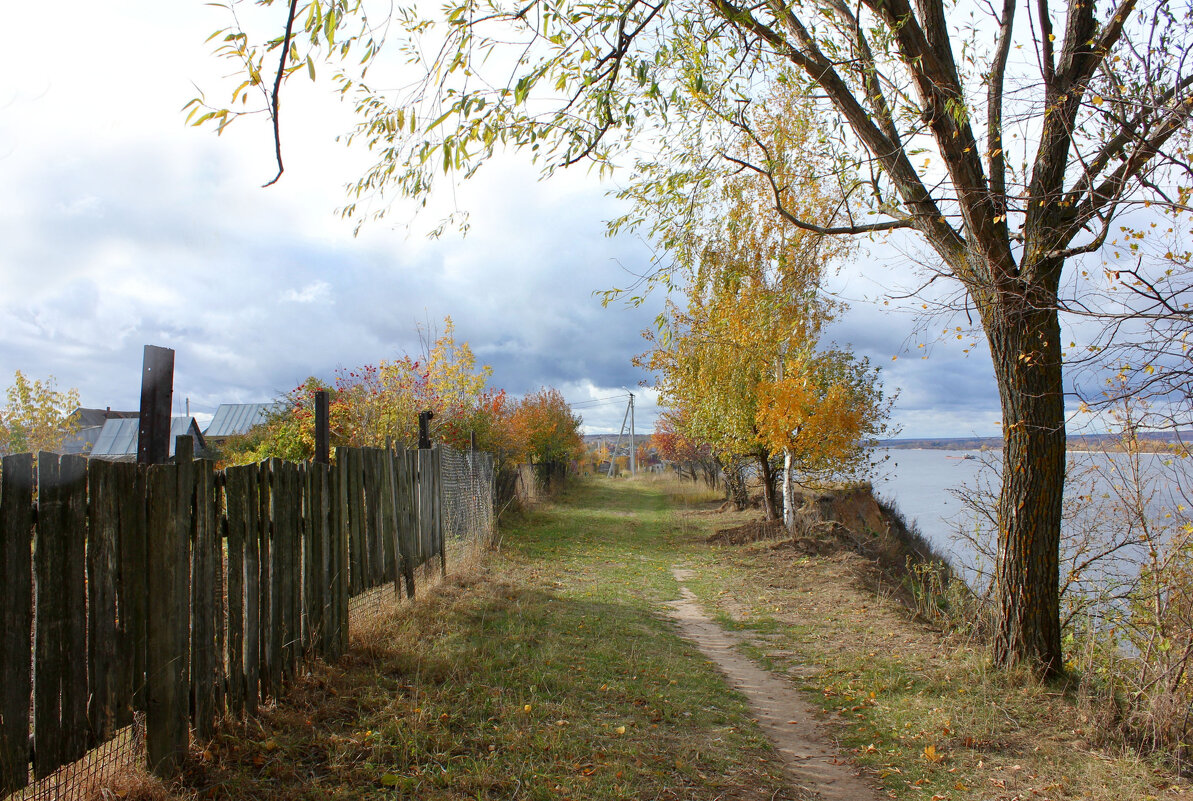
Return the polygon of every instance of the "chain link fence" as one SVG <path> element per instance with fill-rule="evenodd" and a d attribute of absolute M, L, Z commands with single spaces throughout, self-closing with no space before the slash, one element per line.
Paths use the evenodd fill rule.
<path fill-rule="evenodd" d="M 492 454 L 475 451 L 460 451 L 440 444 L 441 490 L 441 503 L 445 540 L 478 549 L 488 548 L 493 542 L 496 532 L 495 501 L 495 462 Z"/>

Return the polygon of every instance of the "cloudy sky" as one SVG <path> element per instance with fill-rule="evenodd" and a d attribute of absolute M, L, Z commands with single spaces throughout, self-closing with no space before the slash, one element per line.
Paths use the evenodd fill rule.
<path fill-rule="evenodd" d="M 552 384 L 578 405 L 590 432 L 618 430 L 625 401 L 584 402 L 639 390 L 638 429 L 650 428 L 654 415 L 653 398 L 629 360 L 644 347 L 639 331 L 650 326 L 662 300 L 654 297 L 642 308 L 602 308 L 593 292 L 624 285 L 649 267 L 650 248 L 633 237 L 605 238 L 603 221 L 620 212 L 605 186 L 581 171 L 541 183 L 532 169 L 512 159 L 485 169 L 473 183 L 436 198 L 438 209 L 458 207 L 471 212 L 471 232 L 429 240 L 419 231 L 433 221 L 398 208 L 388 222 L 367 226 L 359 237 L 334 212 L 365 160 L 333 141 L 350 123 L 349 112 L 317 87 L 294 81 L 283 112 L 287 171 L 279 184 L 262 190 L 274 170 L 271 135 L 265 120 L 236 123 L 222 136 L 184 126 L 182 107 L 201 87 L 217 86 L 224 66 L 212 59 L 204 39 L 225 20 L 200 0 L 87 3 L 70 0 L 47 5 L 19 4 L 7 10 L 10 31 L 44 30 L 52 12 L 54 37 L 14 36 L 0 52 L 0 299 L 0 386 L 17 370 L 79 389 L 85 405 L 136 408 L 143 344 L 176 348 L 175 407 L 210 413 L 219 403 L 269 400 L 307 377 L 420 350 L 418 330 L 450 316 L 483 362 L 493 366 L 493 383 L 517 395 Z M 883 366 L 886 384 L 901 389 L 895 417 L 905 436 L 997 435 L 997 398 L 986 353 L 950 336 L 916 338 L 914 314 L 881 304 L 883 296 L 913 284 L 902 248 L 871 242 L 833 285 L 853 306 L 830 334 Z"/>

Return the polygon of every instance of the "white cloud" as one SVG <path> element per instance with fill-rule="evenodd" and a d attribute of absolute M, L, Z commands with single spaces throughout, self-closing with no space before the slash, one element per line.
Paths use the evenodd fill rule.
<path fill-rule="evenodd" d="M 330 298 L 331 285 L 325 281 L 318 280 L 310 283 L 299 289 L 291 289 L 284 291 L 279 299 L 283 302 L 305 304 L 334 302 Z"/>

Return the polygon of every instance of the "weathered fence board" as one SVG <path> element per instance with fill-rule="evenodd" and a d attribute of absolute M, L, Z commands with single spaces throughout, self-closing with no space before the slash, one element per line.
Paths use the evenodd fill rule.
<path fill-rule="evenodd" d="M 283 627 L 284 679 L 288 680 L 295 675 L 301 646 L 301 634 L 300 613 L 302 582 L 301 573 L 301 539 L 300 534 L 302 499 L 299 466 L 294 464 L 282 462 L 279 467 L 284 493 L 278 515 L 282 522 L 283 534 L 281 541 L 284 548 L 284 578 L 281 583 L 283 608 Z"/>
<path fill-rule="evenodd" d="M 87 664 L 86 625 L 85 562 L 87 497 L 86 458 L 42 452 L 38 456 L 39 516 L 35 541 L 35 597 L 34 772 L 38 779 L 85 754 L 88 739 L 86 670 L 78 667 Z"/>
<path fill-rule="evenodd" d="M 271 527 L 268 538 L 270 550 L 270 580 L 269 584 L 270 614 L 268 649 L 265 661 L 268 672 L 271 697 L 277 697 L 281 686 L 285 660 L 284 650 L 285 624 L 284 618 L 288 608 L 282 593 L 286 581 L 285 564 L 287 553 L 283 539 L 286 534 L 285 523 L 281 518 L 286 502 L 286 492 L 283 476 L 279 468 L 280 460 L 270 458 L 269 465 L 271 509 L 270 513 Z"/>
<path fill-rule="evenodd" d="M 120 464 L 117 473 L 119 477 L 121 517 L 122 522 L 119 544 L 121 553 L 119 609 L 128 651 L 128 680 L 132 693 L 131 704 L 118 709 L 118 726 L 125 726 L 131 722 L 133 710 L 145 710 L 146 704 L 148 589 L 148 491 L 146 471 L 133 464 Z"/>
<path fill-rule="evenodd" d="M 325 546 L 327 534 L 323 487 L 325 483 L 326 465 L 311 462 L 304 471 L 304 522 L 303 533 L 304 555 L 304 650 L 309 653 L 325 655 L 322 634 L 324 625 L 325 605 L 324 588 L 327 582 L 327 570 Z"/>
<path fill-rule="evenodd" d="M 146 748 L 151 769 L 164 777 L 177 773 L 193 732 L 201 740 L 213 735 L 222 716 L 254 715 L 263 699 L 277 696 L 307 658 L 336 659 L 348 649 L 349 597 L 391 581 L 413 597 L 416 567 L 437 556 L 445 565 L 442 460 L 437 449 L 338 448 L 335 465 L 287 463 L 277 460 L 217 472 L 211 462 L 194 460 L 190 438 L 178 439 L 174 464 L 145 466 L 42 453 L 36 461 L 29 455 L 3 458 L 0 473 L 0 795 L 25 786 L 31 776 L 42 778 L 128 725 L 136 708 L 146 712 Z M 456 498 L 470 486 L 456 481 Z"/>
<path fill-rule="evenodd" d="M 87 473 L 90 513 L 87 548 L 89 703 L 90 746 L 109 739 L 116 728 L 118 706 L 129 701 L 121 664 L 124 652 L 118 630 L 118 567 L 121 500 L 115 463 L 96 463 L 89 466 Z"/>
<path fill-rule="evenodd" d="M 420 546 L 417 563 L 421 564 L 432 557 L 435 553 L 434 526 L 434 508 L 431 481 L 423 477 L 429 477 L 433 472 L 434 461 L 433 452 L 429 449 L 419 449 L 418 454 L 418 481 L 417 485 L 419 504 L 418 503 L 419 539 Z"/>
<path fill-rule="evenodd" d="M 346 652 L 348 645 L 348 620 L 349 598 L 351 593 L 349 540 L 351 527 L 348 511 L 348 484 L 349 460 L 347 456 L 348 449 L 337 447 L 337 461 L 334 474 L 335 480 L 334 494 L 337 502 L 333 505 L 334 527 L 336 532 L 335 561 L 335 616 L 338 633 L 335 656 L 339 656 Z"/>
<path fill-rule="evenodd" d="M 397 540 L 398 533 L 397 514 L 397 484 L 395 470 L 395 456 L 388 444 L 382 453 L 381 475 L 384 489 L 382 503 L 382 516 L 385 533 L 386 560 L 387 576 L 393 581 L 395 596 L 401 596 L 400 555 Z"/>
<path fill-rule="evenodd" d="M 234 716 L 238 717 L 244 713 L 246 684 L 244 647 L 245 625 L 245 592 L 247 512 L 248 495 L 246 478 L 249 471 L 242 467 L 231 467 L 224 472 L 225 515 L 223 520 L 227 559 L 226 585 L 227 589 L 227 621 L 226 650 L 227 677 L 226 686 L 228 710 Z"/>
<path fill-rule="evenodd" d="M 384 543 L 384 531 L 381 521 L 381 488 L 379 478 L 380 450 L 370 448 L 363 451 L 362 481 L 365 491 L 366 517 L 366 529 L 369 539 L 368 555 L 369 567 L 367 575 L 370 588 L 385 584 L 386 566 Z"/>
<path fill-rule="evenodd" d="M 188 744 L 189 681 L 188 677 L 190 613 L 189 602 L 189 537 L 193 481 L 188 464 L 148 466 L 148 592 L 153 601 L 147 608 L 146 745 L 150 768 L 160 775 L 175 773 Z"/>
<path fill-rule="evenodd" d="M 27 785 L 29 764 L 28 737 L 30 719 L 29 704 L 32 691 L 32 674 L 30 656 L 32 651 L 33 579 L 32 548 L 33 526 L 33 462 L 30 453 L 4 457 L 0 465 L 0 796 L 18 790 Z"/>
<path fill-rule="evenodd" d="M 261 612 L 260 601 L 261 573 L 260 540 L 260 471 L 254 466 L 247 466 L 242 473 L 242 487 L 244 494 L 245 570 L 245 623 L 244 642 L 245 712 L 250 715 L 256 714 L 260 697 L 261 649 L 260 630 Z"/>
<path fill-rule="evenodd" d="M 272 696 L 275 690 L 271 683 L 275 651 L 272 647 L 273 611 L 271 598 L 272 588 L 272 552 L 271 545 L 272 513 L 272 470 L 271 461 L 260 462 L 258 478 L 258 528 L 257 532 L 259 557 L 258 596 L 258 646 L 260 653 L 258 676 L 260 699 Z"/>
<path fill-rule="evenodd" d="M 222 687 L 223 657 L 218 630 L 222 629 L 223 614 L 221 572 L 222 562 L 216 501 L 214 467 L 212 462 L 203 460 L 195 463 L 194 520 L 192 548 L 191 595 L 192 624 L 191 631 L 191 677 L 193 728 L 198 739 L 208 739 L 213 733 L 219 705 L 216 686 Z"/>
<path fill-rule="evenodd" d="M 437 480 L 432 482 L 431 492 L 433 498 L 434 520 L 434 528 L 441 572 L 441 576 L 446 577 L 447 571 L 445 539 L 446 529 L 444 522 L 442 491 L 442 482 Z M 433 450 L 433 476 L 442 476 L 442 450 L 437 445 Z"/>
<path fill-rule="evenodd" d="M 415 568 L 417 564 L 418 545 L 416 480 L 417 472 L 416 463 L 417 453 L 405 449 L 399 456 L 398 463 L 400 468 L 399 479 L 400 491 L 398 496 L 401 513 L 399 536 L 399 548 L 401 552 L 402 567 L 408 598 L 415 598 Z"/>

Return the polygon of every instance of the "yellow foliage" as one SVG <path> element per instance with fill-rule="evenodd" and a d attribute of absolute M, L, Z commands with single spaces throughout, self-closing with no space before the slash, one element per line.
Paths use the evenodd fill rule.
<path fill-rule="evenodd" d="M 78 420 L 70 415 L 79 405 L 79 391 L 73 388 L 63 392 L 57 391 L 54 376 L 49 376 L 45 381 L 29 380 L 21 371 L 15 371 L 13 384 L 6 391 L 7 404 L 0 412 L 0 453 L 55 451 L 61 448 L 63 441 L 78 430 Z"/>

